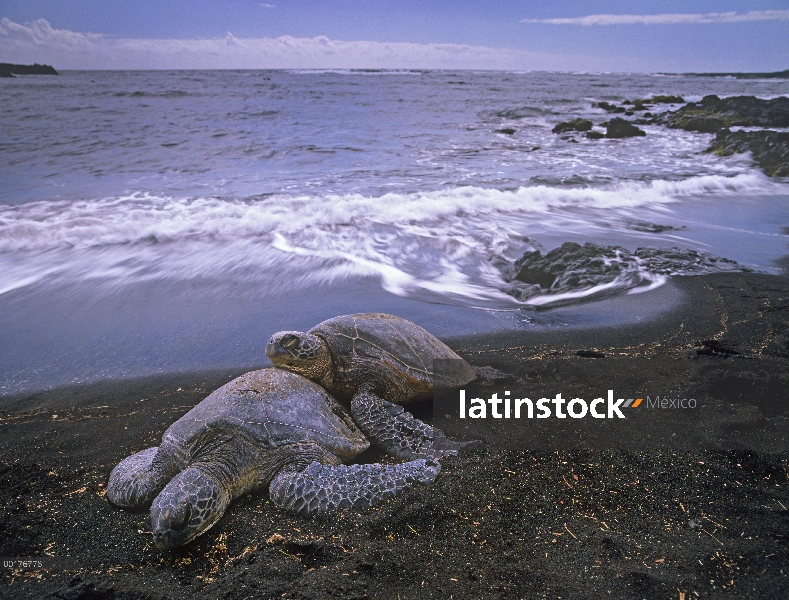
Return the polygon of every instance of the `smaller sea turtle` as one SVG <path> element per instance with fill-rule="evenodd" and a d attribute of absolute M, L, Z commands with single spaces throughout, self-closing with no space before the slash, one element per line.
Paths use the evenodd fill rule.
<path fill-rule="evenodd" d="M 162 550 L 169 550 L 184 544 L 207 530 L 221 517 L 232 500 L 254 489 L 268 486 L 270 499 L 279 506 L 295 512 L 307 514 L 354 506 L 371 506 L 418 482 L 428 483 L 434 480 L 441 467 L 435 460 L 416 460 L 395 465 L 366 464 L 346 466 L 340 463 L 357 455 L 369 447 L 369 442 L 342 407 L 319 386 L 300 375 L 274 368 L 249 372 L 216 390 L 165 431 L 160 446 L 143 450 L 124 459 L 111 472 L 106 497 L 119 507 L 144 507 L 152 503 L 150 512 L 155 545 Z"/>
<path fill-rule="evenodd" d="M 475 369 L 437 338 L 414 323 L 399 317 L 382 313 L 367 313 L 340 316 L 324 321 L 306 332 L 284 331 L 274 334 L 267 345 L 266 354 L 275 366 L 301 374 L 319 383 L 337 399 L 350 400 L 353 417 L 370 440 L 387 453 L 405 459 L 416 457 L 439 457 L 445 454 L 454 454 L 467 443 L 451 441 L 441 431 L 418 420 L 399 405 L 430 397 L 436 387 L 452 388 L 464 385 L 478 378 Z"/>

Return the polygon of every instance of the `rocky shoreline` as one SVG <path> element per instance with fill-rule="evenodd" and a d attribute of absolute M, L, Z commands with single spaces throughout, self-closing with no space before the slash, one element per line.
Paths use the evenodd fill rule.
<path fill-rule="evenodd" d="M 9 78 L 15 75 L 58 75 L 58 73 L 51 65 L 41 65 L 37 63 L 30 65 L 25 65 L 5 63 L 0 63 L 0 78 Z"/>
<path fill-rule="evenodd" d="M 639 111 L 640 118 L 629 121 L 620 117 L 612 117 L 609 121 L 599 124 L 607 129 L 606 135 L 594 130 L 592 120 L 578 118 L 557 124 L 552 131 L 557 134 L 585 132 L 588 139 L 637 137 L 647 134 L 636 125 L 661 125 L 669 128 L 701 133 L 717 133 L 716 138 L 704 152 L 726 157 L 736 153 L 751 152 L 756 163 L 769 176 L 784 177 L 789 175 L 789 132 L 780 132 L 768 128 L 789 128 L 789 96 L 765 100 L 750 96 L 740 96 L 721 98 L 715 95 L 707 95 L 698 103 L 691 102 L 680 108 L 654 115 L 648 110 L 656 104 L 677 104 L 685 101 L 680 96 L 658 96 L 648 99 L 625 100 L 620 106 L 607 102 L 595 102 L 592 107 L 604 109 L 609 113 L 633 116 Z M 760 131 L 731 131 L 731 127 L 755 127 L 766 128 Z M 565 135 L 562 139 L 576 141 L 573 137 Z"/>
<path fill-rule="evenodd" d="M 598 289 L 599 293 L 586 295 L 587 299 L 597 299 L 608 294 L 619 294 L 624 289 L 636 289 L 641 286 L 648 286 L 658 279 L 680 272 L 686 275 L 719 272 L 746 272 L 750 271 L 733 261 L 702 252 L 677 248 L 667 249 L 641 247 L 632 252 L 621 246 L 603 246 L 589 242 L 582 245 L 572 242 L 566 242 L 543 255 L 539 250 L 525 252 L 503 275 L 510 285 L 505 291 L 522 301 L 537 295 L 541 301 L 548 301 L 554 296 L 570 295 L 572 299 L 567 302 L 577 302 L 576 293 Z M 551 308 L 558 305 L 550 301 Z"/>
<path fill-rule="evenodd" d="M 760 131 L 739 131 L 733 132 L 727 129 L 718 130 L 715 140 L 705 152 L 713 153 L 719 156 L 729 156 L 736 153 L 751 152 L 754 160 L 765 173 L 771 176 L 789 177 L 789 132 L 778 132 L 770 130 Z"/>
<path fill-rule="evenodd" d="M 721 98 L 715 95 L 707 95 L 699 103 L 689 103 L 678 110 L 668 112 L 654 118 L 651 122 L 664 125 L 668 127 L 707 133 L 714 133 L 724 128 L 735 126 L 758 127 L 789 127 L 789 97 L 781 97 L 765 100 L 750 96 L 741 96 Z"/>
<path fill-rule="evenodd" d="M 789 69 L 773 72 L 729 72 L 707 73 L 683 73 L 682 76 L 697 77 L 707 77 L 711 78 L 724 77 L 729 77 L 739 79 L 789 79 Z"/>

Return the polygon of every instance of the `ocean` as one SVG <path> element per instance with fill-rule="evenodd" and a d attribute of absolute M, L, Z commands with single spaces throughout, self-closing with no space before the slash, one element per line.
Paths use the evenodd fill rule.
<path fill-rule="evenodd" d="M 263 352 L 269 336 L 280 329 L 306 329 L 333 315 L 365 311 L 391 312 L 413 320 L 442 337 L 508 329 L 588 327 L 646 319 L 680 301 L 673 277 L 740 268 L 776 274 L 789 245 L 789 181 L 764 175 L 746 154 L 723 158 L 703 152 L 714 136 L 642 124 L 646 137 L 597 140 L 551 133 L 557 123 L 582 116 L 598 126 L 610 116 L 591 104 L 671 94 L 693 102 L 708 94 L 774 97 L 789 94 L 789 81 L 638 74 L 436 71 L 67 71 L 58 76 L 24 76 L 0 82 L 0 396 L 102 379 L 214 368 L 243 368 L 268 364 Z M 528 252 L 547 252 L 568 242 L 609 247 L 595 261 L 607 268 L 570 278 L 561 289 L 534 286 L 515 280 L 515 261 Z M 660 104 L 650 109 L 653 114 L 680 107 Z"/>

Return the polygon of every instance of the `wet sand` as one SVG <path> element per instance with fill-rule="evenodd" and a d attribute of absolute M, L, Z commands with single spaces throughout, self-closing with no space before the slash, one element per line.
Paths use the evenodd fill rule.
<path fill-rule="evenodd" d="M 685 300 L 673 311 L 641 324 L 547 332 L 521 331 L 450 339 L 449 344 L 475 365 L 491 365 L 509 376 L 493 384 L 467 388 L 469 396 L 486 398 L 510 389 L 515 397 L 598 397 L 613 388 L 619 397 L 695 398 L 697 409 L 631 408 L 626 420 L 460 421 L 447 411 L 455 404 L 439 401 L 415 407 L 417 416 L 435 421 L 456 437 L 483 437 L 487 449 L 443 461 L 443 470 L 433 485 L 416 488 L 380 506 L 311 518 L 291 516 L 271 505 L 264 491 L 239 499 L 210 531 L 179 551 L 164 555 L 153 546 L 147 512 L 123 511 L 110 506 L 103 495 L 111 468 L 129 453 L 157 444 L 164 429 L 213 390 L 241 373 L 218 371 L 99 383 L 7 398 L 0 413 L 0 557 L 71 556 L 80 564 L 69 570 L 3 570 L 0 597 L 27 598 L 664 598 L 786 598 L 789 591 L 789 278 L 768 275 L 725 274 L 676 279 Z M 372 451 L 364 460 L 387 460 Z"/>

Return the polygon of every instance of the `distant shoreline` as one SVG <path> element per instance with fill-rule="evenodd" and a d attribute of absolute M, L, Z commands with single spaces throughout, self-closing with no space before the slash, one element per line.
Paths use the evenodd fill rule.
<path fill-rule="evenodd" d="M 710 73 L 681 73 L 680 75 L 686 76 L 709 77 L 731 77 L 739 79 L 789 79 L 789 69 L 773 72 L 732 72 Z M 660 74 L 668 75 L 672 73 L 662 73 Z"/>
<path fill-rule="evenodd" d="M 673 76 L 719 78 L 728 77 L 739 79 L 789 79 L 789 69 L 781 71 L 767 72 L 661 72 L 646 72 L 642 74 L 652 74 Z M 12 77 L 16 75 L 42 74 L 47 75 L 60 75 L 53 66 L 41 64 L 26 65 L 7 63 L 0 63 L 0 77 Z M 278 68 L 262 67 L 260 68 L 225 68 L 153 69 L 116 69 L 112 68 L 90 69 L 68 69 L 68 71 L 297 71 L 302 70 L 309 71 L 309 68 L 298 69 L 282 67 Z M 333 68 L 325 70 L 348 71 L 354 73 L 371 73 L 393 71 L 442 71 L 447 69 L 424 69 L 390 68 L 373 69 L 363 68 Z M 461 69 L 461 71 L 475 71 L 478 69 Z M 509 71 L 509 69 L 501 69 L 500 71 Z"/>
<path fill-rule="evenodd" d="M 0 77 L 12 77 L 15 75 L 58 75 L 58 73 L 51 65 L 43 65 L 36 63 L 32 65 L 25 65 L 6 63 L 0 63 Z"/>

